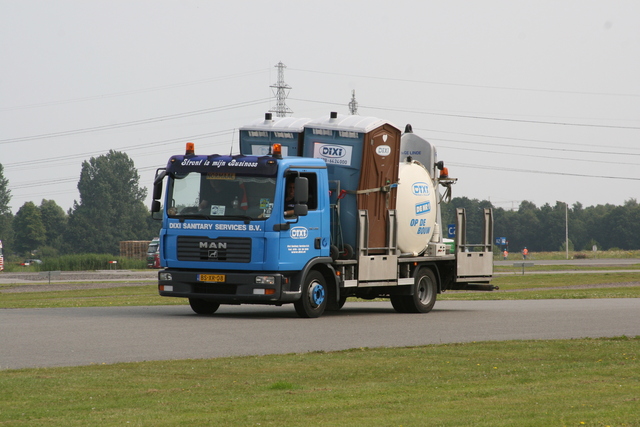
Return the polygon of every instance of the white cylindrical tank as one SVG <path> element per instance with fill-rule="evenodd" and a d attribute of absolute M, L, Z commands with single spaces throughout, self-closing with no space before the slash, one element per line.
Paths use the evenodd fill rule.
<path fill-rule="evenodd" d="M 434 231 L 436 225 L 437 191 L 427 170 L 419 162 L 414 161 L 410 162 L 401 162 L 399 166 L 399 174 L 396 205 L 398 229 L 398 247 L 402 253 L 411 253 L 418 255 L 425 251 Z"/>

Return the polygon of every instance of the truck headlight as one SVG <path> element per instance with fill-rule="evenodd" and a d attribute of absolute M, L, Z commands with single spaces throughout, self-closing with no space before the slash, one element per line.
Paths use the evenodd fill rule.
<path fill-rule="evenodd" d="M 159 274 L 159 280 L 164 281 L 170 281 L 172 280 L 172 276 L 171 273 L 166 272 L 162 272 L 160 273 Z"/>
<path fill-rule="evenodd" d="M 260 284 L 273 285 L 275 282 L 275 277 L 271 276 L 256 276 L 255 282 L 256 284 Z"/>

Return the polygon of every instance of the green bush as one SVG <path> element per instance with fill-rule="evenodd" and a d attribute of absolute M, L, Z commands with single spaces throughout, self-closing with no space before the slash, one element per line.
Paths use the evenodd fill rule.
<path fill-rule="evenodd" d="M 146 260 L 140 260 L 106 254 L 75 254 L 71 255 L 65 255 L 58 257 L 45 259 L 42 264 L 35 266 L 35 269 L 41 271 L 72 271 L 95 270 L 122 269 L 142 269 L 146 268 Z M 117 261 L 114 265 L 110 261 Z"/>

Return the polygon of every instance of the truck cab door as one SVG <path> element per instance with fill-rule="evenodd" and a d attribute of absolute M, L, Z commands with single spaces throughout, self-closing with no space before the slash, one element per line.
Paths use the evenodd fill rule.
<path fill-rule="evenodd" d="M 293 187 L 296 194 L 296 199 L 305 192 L 300 187 L 303 183 L 302 178 L 307 181 L 308 189 L 308 197 L 305 204 L 303 200 L 295 200 L 293 210 L 285 189 L 283 208 L 282 212 L 284 223 L 287 224 L 280 233 L 280 261 L 282 270 L 301 270 L 311 258 L 322 256 L 328 256 L 330 243 L 328 231 L 328 221 L 326 211 L 318 206 L 318 181 L 316 173 L 310 172 L 301 172 L 297 173 L 287 173 L 285 180 L 285 186 L 289 186 L 291 192 L 291 186 L 298 181 Z M 284 215 L 293 211 L 298 214 Z"/>

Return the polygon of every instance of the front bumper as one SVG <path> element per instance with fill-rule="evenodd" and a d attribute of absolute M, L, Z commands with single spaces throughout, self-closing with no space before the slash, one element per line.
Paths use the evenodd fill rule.
<path fill-rule="evenodd" d="M 295 302 L 301 297 L 299 286 L 292 285 L 293 274 L 289 275 L 282 272 L 249 272 L 227 271 L 216 271 L 215 275 L 224 276 L 224 281 L 209 281 L 201 280 L 202 275 L 211 275 L 212 271 L 163 269 L 159 273 L 158 289 L 160 296 L 191 298 L 210 300 L 220 303 L 237 304 L 278 304 Z M 257 277 L 273 277 L 273 283 L 257 283 Z"/>

